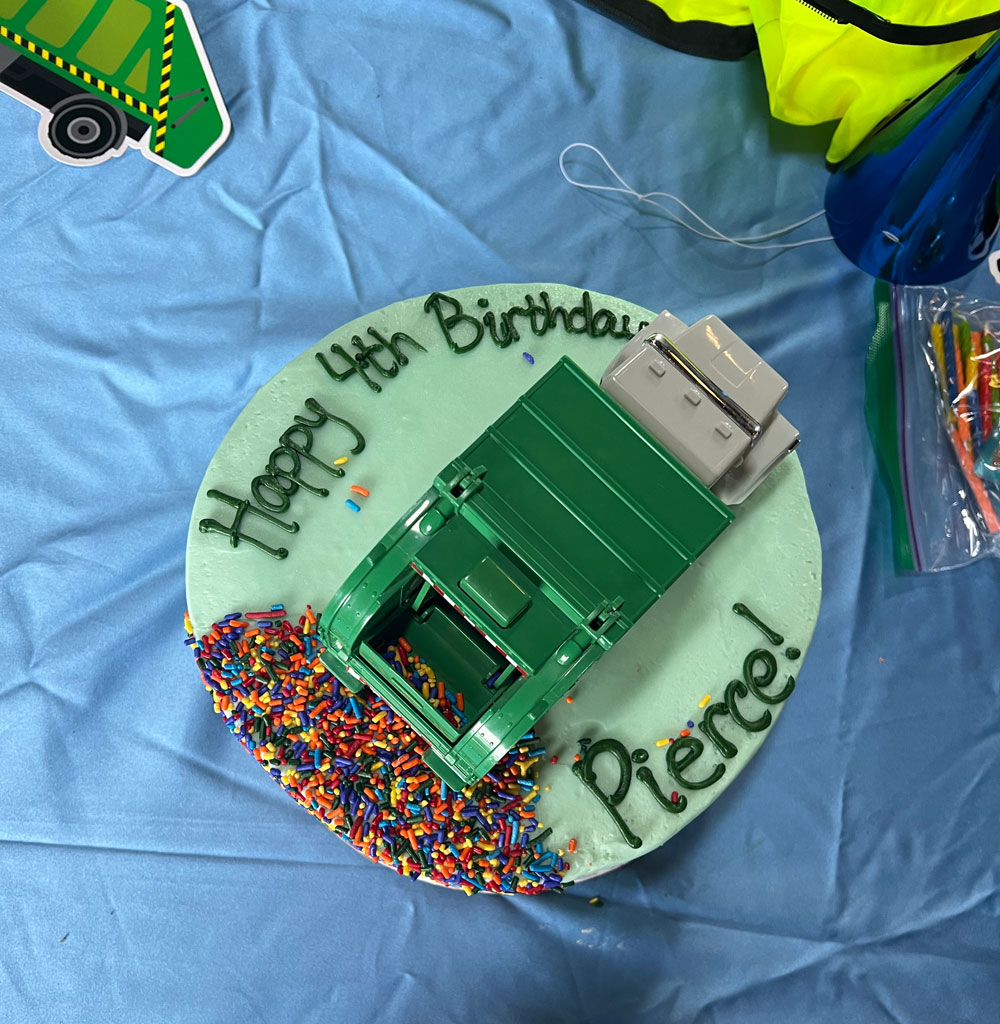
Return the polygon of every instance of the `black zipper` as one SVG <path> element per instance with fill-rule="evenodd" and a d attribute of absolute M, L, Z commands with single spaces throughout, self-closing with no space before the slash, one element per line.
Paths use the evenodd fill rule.
<path fill-rule="evenodd" d="M 850 0 L 798 0 L 801 4 L 823 17 L 842 25 L 852 25 L 877 38 L 892 44 L 922 46 L 950 43 L 994 32 L 1000 29 L 1000 10 L 946 24 L 918 26 L 891 22 Z"/>

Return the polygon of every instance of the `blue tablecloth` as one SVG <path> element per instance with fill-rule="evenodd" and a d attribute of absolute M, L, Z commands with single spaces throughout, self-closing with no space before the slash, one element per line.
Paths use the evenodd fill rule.
<path fill-rule="evenodd" d="M 729 234 L 750 234 L 799 219 L 823 206 L 827 129 L 795 129 L 770 120 L 758 61 L 718 64 L 666 51 L 572 0 L 197 1 L 192 5 L 233 119 L 233 138 L 196 178 L 180 179 L 134 154 L 86 170 L 55 164 L 37 144 L 38 113 L 0 94 L 3 245 L 0 249 L 3 455 L 0 573 L 4 651 L 0 687 L 0 1018 L 9 1021 L 345 1021 L 938 1022 L 995 1020 L 1000 993 L 998 568 L 994 561 L 934 577 L 900 578 L 891 565 L 888 507 L 863 420 L 863 366 L 872 322 L 871 283 L 828 243 L 766 255 L 700 240 L 626 199 L 572 190 L 557 172 L 557 154 L 572 140 L 596 143 L 638 189 L 671 189 Z M 799 687 L 762 753 L 713 808 L 667 845 L 628 867 L 553 899 L 474 898 L 405 881 L 363 860 L 295 806 L 241 750 L 212 711 L 183 638 L 185 537 L 191 505 L 207 461 L 248 398 L 283 364 L 334 326 L 394 300 L 440 288 L 513 280 L 564 280 L 693 319 L 714 311 L 757 346 L 792 383 L 786 412 L 805 437 L 800 451 L 824 547 L 824 605 Z M 598 165 L 582 158 L 571 166 L 597 181 Z"/>

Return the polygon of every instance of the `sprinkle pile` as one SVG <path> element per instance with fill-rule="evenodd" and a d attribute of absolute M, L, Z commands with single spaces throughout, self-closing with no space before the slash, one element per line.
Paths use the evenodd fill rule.
<path fill-rule="evenodd" d="M 445 687 L 444 683 L 438 680 L 432 668 L 412 651 L 412 646 L 401 636 L 395 644 L 390 644 L 383 656 L 388 663 L 422 695 L 450 724 L 459 729 L 463 729 L 468 719 L 464 713 L 464 701 L 462 693 L 454 694 Z"/>
<path fill-rule="evenodd" d="M 193 648 L 204 682 L 229 729 L 293 798 L 367 857 L 413 879 L 420 877 L 474 894 L 478 891 L 532 893 L 561 889 L 569 863 L 543 846 L 548 830 L 539 833 L 534 809 L 537 796 L 536 763 L 545 750 L 530 732 L 476 785 L 455 793 L 424 766 L 421 757 L 427 745 L 383 701 L 366 689 L 354 695 L 344 691 L 319 659 L 321 645 L 315 635 L 317 618 L 309 606 L 295 626 L 279 605 L 266 611 L 229 614 L 198 640 L 186 615 L 187 644 Z M 396 645 L 385 652 L 417 686 L 432 685 L 425 664 Z M 436 698 L 448 714 L 461 715 L 456 698 L 434 680 Z"/>

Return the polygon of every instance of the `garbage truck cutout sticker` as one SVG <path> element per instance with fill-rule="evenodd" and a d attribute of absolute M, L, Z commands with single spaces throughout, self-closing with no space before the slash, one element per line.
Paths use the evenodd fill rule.
<path fill-rule="evenodd" d="M 147 158 L 181 176 L 193 175 L 225 143 L 232 125 L 187 4 L 177 0 L 41 0 L 0 0 L 0 89 L 41 113 L 39 135 L 42 146 L 56 159 L 69 165 L 92 165 L 120 155 L 129 147 L 137 148 Z"/>

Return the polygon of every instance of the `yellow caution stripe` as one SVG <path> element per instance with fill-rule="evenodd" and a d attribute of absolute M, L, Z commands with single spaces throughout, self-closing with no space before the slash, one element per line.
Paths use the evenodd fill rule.
<path fill-rule="evenodd" d="M 4 25 L 0 23 L 0 38 L 6 39 L 31 54 L 94 87 L 146 115 L 155 115 L 152 106 L 119 88 L 111 85 L 98 77 L 53 53 Z"/>
<path fill-rule="evenodd" d="M 165 147 L 165 139 L 167 128 L 167 109 L 169 102 L 170 78 L 172 66 L 172 60 L 176 5 L 168 2 L 165 9 L 166 17 L 164 27 L 163 52 L 161 70 L 159 103 L 154 115 L 157 124 L 155 134 L 154 152 L 158 154 L 162 153 Z"/>

